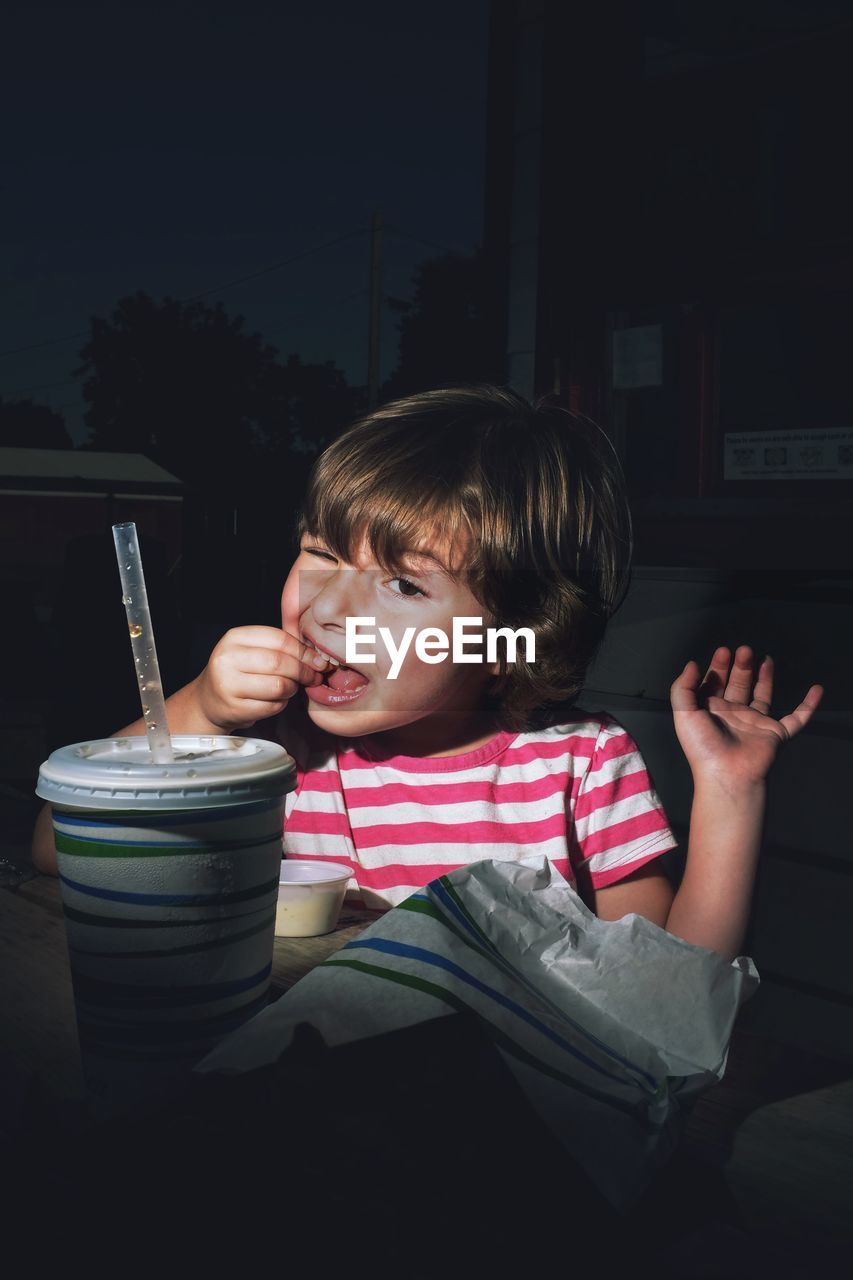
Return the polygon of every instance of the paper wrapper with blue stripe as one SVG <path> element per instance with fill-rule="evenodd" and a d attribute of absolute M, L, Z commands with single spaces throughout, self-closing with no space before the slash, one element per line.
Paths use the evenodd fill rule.
<path fill-rule="evenodd" d="M 635 914 L 613 923 L 598 920 L 548 861 L 537 857 L 518 862 L 482 861 L 438 879 L 390 911 L 206 1057 L 196 1070 L 240 1072 L 277 1061 L 299 1023 L 312 1023 L 330 1046 L 384 1033 L 456 1011 L 472 1012 L 512 1070 L 527 1098 L 611 1202 L 624 1208 L 641 1192 L 654 1169 L 673 1148 L 686 1102 L 723 1075 L 730 1033 L 740 1004 L 758 985 L 758 974 L 749 958 L 728 963 L 713 952 L 689 945 Z M 460 1064 L 460 1087 L 465 1088 L 464 1064 Z"/>

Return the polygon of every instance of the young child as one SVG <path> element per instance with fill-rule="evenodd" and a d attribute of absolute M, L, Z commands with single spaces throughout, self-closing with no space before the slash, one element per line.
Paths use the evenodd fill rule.
<path fill-rule="evenodd" d="M 282 627 L 241 626 L 222 637 L 202 674 L 167 701 L 172 733 L 262 733 L 280 739 L 298 762 L 298 788 L 286 801 L 284 856 L 328 859 L 348 864 L 366 905 L 386 909 L 442 873 L 476 860 L 546 854 L 603 920 L 639 913 L 681 938 L 734 958 L 743 940 L 759 850 L 767 774 L 782 743 L 806 726 L 823 695 L 816 684 L 792 714 L 771 720 L 773 665 L 767 656 L 755 674 L 750 648 L 717 649 L 704 676 L 691 660 L 670 688 L 676 732 L 694 776 L 687 868 L 676 893 L 657 859 L 676 843 L 636 745 L 612 717 L 575 706 L 587 668 L 626 589 L 632 534 L 620 467 L 603 432 L 547 402 L 533 406 L 505 388 L 468 387 L 423 393 L 382 407 L 346 431 L 321 455 L 312 473 L 299 526 L 299 551 L 282 590 Z M 501 644 L 490 662 L 469 643 L 466 660 L 437 657 L 440 632 L 451 638 L 455 620 L 465 619 L 467 633 L 491 627 L 530 628 L 536 643 L 531 656 L 521 640 L 513 663 Z M 346 664 L 347 619 L 369 620 L 376 660 Z M 41 814 L 33 858 L 42 871 L 56 868 L 48 814 Z M 142 720 L 120 733 L 145 732 Z M 403 641 L 424 632 L 420 647 Z"/>

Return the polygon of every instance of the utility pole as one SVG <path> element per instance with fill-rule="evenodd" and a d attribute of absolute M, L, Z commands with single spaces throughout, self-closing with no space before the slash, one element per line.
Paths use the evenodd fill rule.
<path fill-rule="evenodd" d="M 373 211 L 371 229 L 368 352 L 368 410 L 372 412 L 377 407 L 380 382 L 380 328 L 382 295 L 381 274 L 382 217 L 379 211 Z"/>

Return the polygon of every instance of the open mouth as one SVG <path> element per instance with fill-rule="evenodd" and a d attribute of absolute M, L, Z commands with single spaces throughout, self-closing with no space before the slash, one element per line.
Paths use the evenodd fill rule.
<path fill-rule="evenodd" d="M 369 684 L 369 678 L 357 669 L 343 664 L 340 660 L 317 644 L 309 636 L 303 635 L 303 641 L 310 646 L 327 657 L 332 665 L 322 674 L 323 686 L 313 686 L 314 690 L 324 687 L 339 695 L 353 695 Z"/>
<path fill-rule="evenodd" d="M 341 665 L 332 668 L 328 671 L 323 673 L 323 683 L 328 687 L 338 692 L 352 692 L 368 683 L 367 678 L 361 673 L 352 668 Z"/>

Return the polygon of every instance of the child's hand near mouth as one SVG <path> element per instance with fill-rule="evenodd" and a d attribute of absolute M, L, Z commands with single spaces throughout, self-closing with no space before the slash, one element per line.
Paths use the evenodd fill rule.
<path fill-rule="evenodd" d="M 248 729 L 257 721 L 280 714 L 299 687 L 323 684 L 323 673 L 331 666 L 326 656 L 287 632 L 269 626 L 245 626 L 228 631 L 215 647 L 203 673 L 181 693 L 194 695 L 199 709 L 214 731 L 226 733 Z"/>

